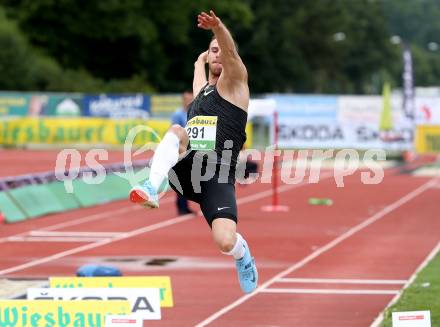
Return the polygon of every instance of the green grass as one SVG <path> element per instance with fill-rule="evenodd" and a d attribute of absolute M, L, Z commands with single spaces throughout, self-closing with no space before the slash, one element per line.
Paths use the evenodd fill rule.
<path fill-rule="evenodd" d="M 392 312 L 401 311 L 408 311 L 431 310 L 431 327 L 440 327 L 440 253 L 437 253 L 433 260 L 418 274 L 415 280 L 403 293 L 397 303 L 386 309 L 384 315 L 385 317 L 381 327 L 392 327 Z"/>
<path fill-rule="evenodd" d="M 428 165 L 427 166 L 429 167 L 440 168 L 440 161 L 437 161 Z"/>

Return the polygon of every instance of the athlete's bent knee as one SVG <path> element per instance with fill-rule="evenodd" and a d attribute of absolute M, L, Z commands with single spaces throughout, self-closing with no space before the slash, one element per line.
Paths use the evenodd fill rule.
<path fill-rule="evenodd" d="M 189 140 L 186 130 L 182 127 L 179 125 L 175 124 L 170 127 L 169 132 L 171 132 L 175 134 L 179 139 L 180 143 L 180 152 L 185 151 Z"/>
<path fill-rule="evenodd" d="M 224 233 L 223 235 L 219 236 L 216 237 L 216 240 L 215 240 L 220 250 L 221 251 L 226 253 L 231 251 L 233 248 L 235 244 L 235 235 L 234 235 L 230 233 Z"/>
<path fill-rule="evenodd" d="M 173 133 L 182 141 L 182 139 L 187 139 L 188 137 L 185 129 L 179 125 L 175 124 L 169 128 L 169 131 Z"/>

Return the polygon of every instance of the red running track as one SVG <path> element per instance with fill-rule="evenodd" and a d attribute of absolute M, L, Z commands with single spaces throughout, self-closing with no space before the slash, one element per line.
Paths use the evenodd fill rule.
<path fill-rule="evenodd" d="M 55 169 L 57 157 L 62 149 L 49 151 L 45 150 L 11 149 L 0 149 L 0 178 L 14 176 L 37 173 L 42 173 L 56 170 Z M 123 151 L 115 151 L 107 150 L 108 156 L 108 160 L 99 160 L 100 164 L 104 165 L 106 164 L 123 162 L 124 156 Z M 146 152 L 132 159 L 135 160 L 144 160 L 151 156 L 151 153 Z M 85 158 L 87 151 L 79 151 L 81 158 L 81 166 L 85 166 Z"/>
<path fill-rule="evenodd" d="M 98 263 L 110 258 L 136 260 L 131 263 L 119 263 L 124 275 L 171 275 L 175 307 L 162 310 L 163 320 L 156 322 L 147 322 L 149 326 L 369 326 L 440 241 L 440 222 L 436 216 L 440 188 L 435 187 L 436 180 L 399 175 L 391 169 L 379 185 L 362 185 L 359 173 L 345 179 L 345 187 L 337 188 L 331 175 L 317 184 L 281 185 L 280 203 L 290 205 L 289 213 L 265 213 L 260 211 L 261 206 L 270 204 L 269 185 L 259 183 L 244 187 L 237 187 L 239 206 L 239 230 L 247 239 L 255 256 L 260 276 L 260 287 L 251 295 L 243 295 L 239 288 L 233 263 L 230 258 L 219 254 L 211 239 L 208 227 L 203 218 L 189 215 L 176 218 L 174 212 L 173 195 L 166 195 L 159 210 L 145 211 L 124 201 L 93 208 L 83 209 L 2 227 L 0 231 L 0 274 L 4 277 L 41 277 L 73 275 L 77 266 L 91 262 Z M 99 241 L 81 242 L 32 242 L 36 231 L 102 232 L 123 233 L 106 237 L 106 245 Z M 309 206 L 308 197 L 332 197 L 334 206 Z M 143 262 L 156 257 L 177 260 L 165 266 L 146 266 Z M 11 241 L 12 234 L 21 237 Z"/>

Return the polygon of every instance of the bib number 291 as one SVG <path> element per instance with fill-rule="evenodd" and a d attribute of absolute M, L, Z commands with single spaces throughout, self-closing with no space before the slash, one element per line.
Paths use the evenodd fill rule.
<path fill-rule="evenodd" d="M 188 127 L 187 129 L 187 133 L 189 137 L 190 138 L 197 139 L 202 138 L 200 139 L 204 139 L 205 135 L 205 127 L 193 126 L 195 127 Z"/>
<path fill-rule="evenodd" d="M 216 140 L 217 121 L 218 117 L 216 116 L 195 116 L 187 122 L 186 129 L 189 138 L 190 144 L 191 149 L 198 151 L 208 151 L 215 150 Z"/>

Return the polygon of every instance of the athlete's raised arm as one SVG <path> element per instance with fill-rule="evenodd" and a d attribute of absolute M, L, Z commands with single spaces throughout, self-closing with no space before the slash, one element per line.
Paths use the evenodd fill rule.
<path fill-rule="evenodd" d="M 210 42 L 208 53 L 209 75 L 208 80 L 210 85 L 215 84 L 220 95 L 229 102 L 246 111 L 249 104 L 249 97 L 248 76 L 246 68 L 239 55 L 234 41 L 229 31 L 211 9 L 209 15 L 203 11 L 198 17 L 198 27 L 203 29 L 210 30 L 214 33 L 214 39 Z"/>
<path fill-rule="evenodd" d="M 234 41 L 228 29 L 211 9 L 210 14 L 203 12 L 198 15 L 198 27 L 208 30 L 212 30 L 218 42 L 218 44 L 221 50 L 219 55 L 223 66 L 223 70 L 224 78 L 231 80 L 247 81 L 247 70 L 239 55 Z"/>
<path fill-rule="evenodd" d="M 208 50 L 207 50 L 200 54 L 198 58 L 194 64 L 194 69 L 193 90 L 193 94 L 194 98 L 197 96 L 201 89 L 205 86 L 207 82 L 206 75 L 206 71 L 205 66 L 207 62 L 208 52 Z"/>

